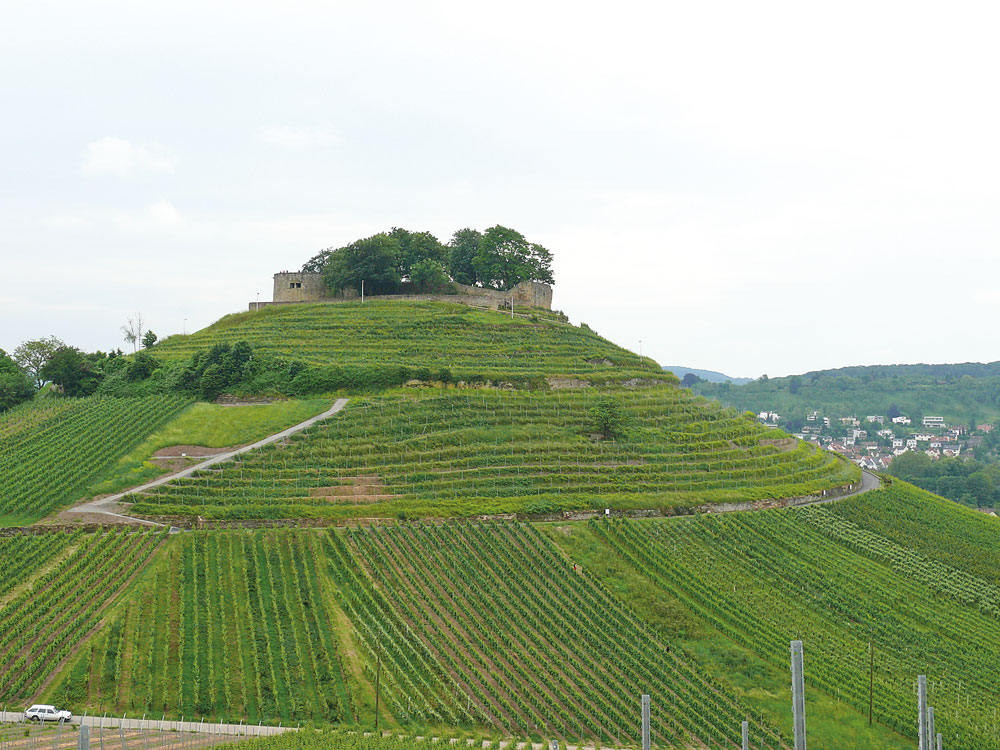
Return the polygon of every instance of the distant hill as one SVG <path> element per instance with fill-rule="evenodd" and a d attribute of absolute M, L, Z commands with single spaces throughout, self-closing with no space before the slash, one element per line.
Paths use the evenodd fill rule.
<path fill-rule="evenodd" d="M 903 414 L 916 420 L 927 415 L 943 416 L 948 422 L 991 421 L 1000 418 L 1000 362 L 986 363 L 882 365 L 858 366 L 816 371 L 780 378 L 762 378 L 742 385 L 719 383 L 699 383 L 693 388 L 696 392 L 742 410 L 773 410 L 792 420 L 801 418 L 815 409 L 827 415 L 849 415 L 886 414 L 893 405 Z"/>
<path fill-rule="evenodd" d="M 682 380 L 687 373 L 692 373 L 702 379 L 711 383 L 724 383 L 728 381 L 736 385 L 742 385 L 751 382 L 751 378 L 732 377 L 716 371 L 675 366 L 664 366 L 663 369 L 672 373 Z"/>

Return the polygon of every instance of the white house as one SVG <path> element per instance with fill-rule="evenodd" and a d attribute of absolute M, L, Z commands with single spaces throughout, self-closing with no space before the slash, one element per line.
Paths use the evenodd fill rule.
<path fill-rule="evenodd" d="M 884 424 L 884 416 L 880 415 L 866 415 L 866 420 L 872 423 Z"/>
<path fill-rule="evenodd" d="M 892 419 L 893 424 L 910 425 L 911 423 L 911 418 L 904 416 L 897 416 Z"/>
<path fill-rule="evenodd" d="M 934 416 L 925 416 L 922 423 L 925 428 L 935 428 L 944 429 L 945 425 L 944 417 Z"/>

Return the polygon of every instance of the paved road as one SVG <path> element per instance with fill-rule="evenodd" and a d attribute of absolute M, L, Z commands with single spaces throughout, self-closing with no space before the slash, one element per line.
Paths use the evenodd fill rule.
<path fill-rule="evenodd" d="M 295 727 L 288 727 L 239 724 L 224 724 L 202 721 L 178 721 L 129 718 L 104 715 L 105 716 L 74 716 L 68 724 L 75 726 L 85 725 L 90 727 L 108 730 L 143 731 L 147 730 L 189 732 L 238 737 L 245 736 L 253 737 L 260 736 L 269 736 L 295 730 Z M 21 723 L 23 719 L 23 712 L 0 711 L 0 722 L 9 723 Z M 46 723 L 46 726 L 55 726 L 55 723 Z"/>
<path fill-rule="evenodd" d="M 213 456 L 181 471 L 162 477 L 143 485 L 103 498 L 72 507 L 66 512 L 97 514 L 134 521 L 142 524 L 154 526 L 165 526 L 165 524 L 145 519 L 137 518 L 118 512 L 121 502 L 130 495 L 142 492 L 170 482 L 176 479 L 189 476 L 196 472 L 217 464 L 232 460 L 236 456 L 281 440 L 291 435 L 306 429 L 333 416 L 345 407 L 349 399 L 341 398 L 336 401 L 329 410 L 247 446 Z"/>

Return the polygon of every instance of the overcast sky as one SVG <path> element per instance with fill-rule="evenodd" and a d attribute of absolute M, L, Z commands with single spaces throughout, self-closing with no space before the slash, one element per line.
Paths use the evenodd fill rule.
<path fill-rule="evenodd" d="M 5 2 L 0 41 L 0 347 L 10 351 L 23 339 L 52 334 L 85 349 L 124 347 L 119 326 L 138 310 L 159 336 L 201 327 L 257 298 L 270 299 L 273 272 L 297 268 L 316 251 L 395 226 L 431 231 L 444 241 L 458 227 L 512 226 L 554 252 L 555 306 L 622 345 L 670 364 L 721 370 L 735 376 L 777 375 L 852 364 L 1000 360 L 1000 171 L 997 18 L 988 4 L 842 3 L 415 2 L 371 3 L 42 2 Z"/>

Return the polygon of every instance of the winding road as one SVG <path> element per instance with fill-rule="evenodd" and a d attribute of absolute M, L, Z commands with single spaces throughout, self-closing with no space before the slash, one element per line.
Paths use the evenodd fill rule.
<path fill-rule="evenodd" d="M 182 470 L 162 477 L 137 487 L 69 508 L 66 512 L 77 513 L 98 514 L 142 524 L 161 527 L 167 524 L 135 517 L 119 512 L 121 503 L 127 496 L 146 491 L 177 479 L 189 476 L 195 472 L 231 460 L 237 456 L 287 438 L 335 415 L 347 405 L 349 399 L 339 398 L 327 411 L 249 445 L 227 452 L 216 455 Z M 171 534 L 181 531 L 175 527 L 171 527 Z"/>

